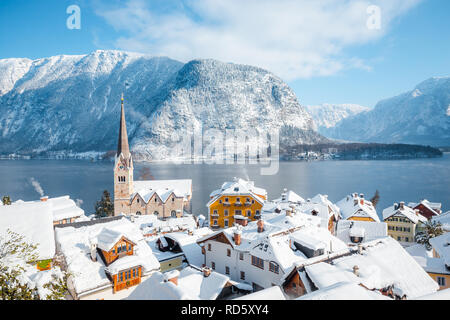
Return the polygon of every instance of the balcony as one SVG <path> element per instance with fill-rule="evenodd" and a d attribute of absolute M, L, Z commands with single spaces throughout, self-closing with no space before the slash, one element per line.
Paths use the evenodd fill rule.
<path fill-rule="evenodd" d="M 253 204 L 249 201 L 247 201 L 243 204 L 246 206 L 250 206 Z"/>
<path fill-rule="evenodd" d="M 222 203 L 224 206 L 230 206 L 231 204 L 231 203 L 227 201 Z"/>
<path fill-rule="evenodd" d="M 242 203 L 239 201 L 237 201 L 233 204 L 236 206 L 242 206 Z"/>

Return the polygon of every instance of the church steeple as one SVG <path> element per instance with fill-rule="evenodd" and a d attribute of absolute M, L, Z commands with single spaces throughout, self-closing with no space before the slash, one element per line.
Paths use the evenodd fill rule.
<path fill-rule="evenodd" d="M 117 157 L 122 153 L 127 160 L 130 156 L 130 152 L 129 148 L 127 132 L 126 128 L 126 124 L 124 108 L 124 99 L 123 94 L 122 92 L 121 103 L 121 115 L 120 122 L 119 135 L 118 142 Z"/>

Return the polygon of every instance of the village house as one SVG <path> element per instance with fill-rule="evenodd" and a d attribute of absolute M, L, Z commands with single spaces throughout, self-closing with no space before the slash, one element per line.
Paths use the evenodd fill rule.
<path fill-rule="evenodd" d="M 175 217 L 181 217 L 186 213 L 191 213 L 192 182 L 190 179 L 180 180 L 162 180 L 134 181 L 133 174 L 134 168 L 132 156 L 129 148 L 125 117 L 124 104 L 124 100 L 122 95 L 120 126 L 119 133 L 118 147 L 115 159 L 114 172 L 114 213 L 116 216 L 121 214 L 130 215 L 155 215 L 160 218 Z"/>
<path fill-rule="evenodd" d="M 337 224 L 340 219 L 340 209 L 328 199 L 328 196 L 326 195 L 317 194 L 314 198 L 308 199 L 304 203 L 300 205 L 298 209 L 302 212 L 308 214 L 322 218 L 323 227 L 327 228 L 332 234 L 335 234 Z"/>
<path fill-rule="evenodd" d="M 291 190 L 284 189 L 280 198 L 270 201 L 266 201 L 262 209 L 263 216 L 266 214 L 271 214 L 275 213 L 284 214 L 288 211 L 299 211 L 311 215 L 320 217 L 322 220 L 323 227 L 327 228 L 334 235 L 336 224 L 340 217 L 339 208 L 330 201 L 328 200 L 328 196 L 319 194 L 311 199 L 305 200 L 293 191 Z"/>
<path fill-rule="evenodd" d="M 436 260 L 432 261 L 433 270 L 429 271 L 430 276 L 438 283 L 441 289 L 450 288 L 450 236 L 448 233 L 444 233 L 444 234 L 430 239 L 430 243 L 433 249 L 433 256 Z"/>
<path fill-rule="evenodd" d="M 215 272 L 207 268 L 202 269 L 194 267 L 188 267 L 181 270 L 174 270 L 166 273 L 156 272 L 149 278 L 141 283 L 126 300 L 212 300 L 223 299 L 232 293 L 233 287 L 228 276 Z"/>
<path fill-rule="evenodd" d="M 446 211 L 448 212 L 443 213 L 438 216 L 433 216 L 431 219 L 432 222 L 435 222 L 440 223 L 442 228 L 444 232 L 450 232 L 450 211 Z"/>
<path fill-rule="evenodd" d="M 369 298 L 378 298 L 380 294 L 396 299 L 414 299 L 418 297 L 436 292 L 440 287 L 405 250 L 398 242 L 390 237 L 387 237 L 360 244 L 356 247 L 341 251 L 327 257 L 311 259 L 297 264 L 284 278 L 282 284 L 286 294 L 293 298 L 297 298 L 303 295 L 316 292 L 323 297 L 342 298 L 346 296 L 351 299 L 354 295 L 350 291 L 362 292 L 356 285 L 368 291 Z"/>
<path fill-rule="evenodd" d="M 425 199 L 417 203 L 412 202 L 408 203 L 408 206 L 412 208 L 414 210 L 418 210 L 419 213 L 423 216 L 429 220 L 433 217 L 438 216 L 442 213 L 441 209 L 442 205 L 441 203 L 433 203 Z"/>
<path fill-rule="evenodd" d="M 383 210 L 383 220 L 387 223 L 388 227 L 388 233 L 391 237 L 404 244 L 412 245 L 415 241 L 416 230 L 421 227 L 421 224 L 426 223 L 427 220 L 424 216 L 420 215 L 417 209 L 415 210 L 407 206 L 406 206 L 404 202 L 400 202 L 399 204 L 395 203 L 391 206 Z"/>
<path fill-rule="evenodd" d="M 61 258 L 64 270 L 70 273 L 68 284 L 69 291 L 73 299 L 121 299 L 129 295 L 138 284 L 160 268 L 160 264 L 149 247 L 139 228 L 123 216 L 114 217 L 76 223 L 59 225 L 55 227 L 57 253 Z"/>
<path fill-rule="evenodd" d="M 209 217 L 208 221 L 211 228 L 227 228 L 233 225 L 235 222 L 245 224 L 249 221 L 260 219 L 261 215 L 261 210 L 267 198 L 267 191 L 261 188 L 255 187 L 253 181 L 247 181 L 235 178 L 233 182 L 225 182 L 220 189 L 213 191 L 210 195 L 210 200 L 207 204 Z"/>
<path fill-rule="evenodd" d="M 364 198 L 364 194 L 358 195 L 356 192 L 351 195 L 347 196 L 335 204 L 339 207 L 341 215 L 343 219 L 351 220 L 364 221 L 381 222 L 378 216 L 375 208 L 372 203 L 368 200 Z"/>
<path fill-rule="evenodd" d="M 343 242 L 332 236 L 328 230 L 320 227 L 321 223 L 320 218 L 300 213 L 285 215 L 274 214 L 272 219 L 251 222 L 245 227 L 238 225 L 234 227 L 215 232 L 198 240 L 204 255 L 204 265 L 216 271 L 229 276 L 234 281 L 250 285 L 255 292 L 278 284 L 285 274 L 295 262 L 302 261 L 315 256 L 327 254 L 335 250 L 343 249 L 347 247 Z"/>

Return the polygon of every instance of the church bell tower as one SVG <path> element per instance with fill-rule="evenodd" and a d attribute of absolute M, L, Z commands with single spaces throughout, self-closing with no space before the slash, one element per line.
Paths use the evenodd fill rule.
<path fill-rule="evenodd" d="M 131 154 L 129 148 L 124 109 L 124 99 L 122 93 L 121 102 L 121 114 L 119 132 L 118 145 L 114 168 L 114 215 L 116 216 L 122 213 L 127 215 L 130 214 L 130 197 L 133 192 L 133 163 Z"/>

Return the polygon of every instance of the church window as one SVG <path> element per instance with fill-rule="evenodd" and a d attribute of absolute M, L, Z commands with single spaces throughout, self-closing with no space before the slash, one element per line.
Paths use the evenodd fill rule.
<path fill-rule="evenodd" d="M 137 199 L 137 203 L 141 202 L 140 201 L 138 197 Z"/>
<path fill-rule="evenodd" d="M 154 215 L 158 216 L 159 214 L 159 212 L 158 211 L 154 211 Z"/>
<path fill-rule="evenodd" d="M 171 214 L 172 217 L 176 217 L 176 212 L 177 211 L 173 210 L 172 209 Z"/>

